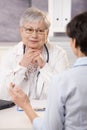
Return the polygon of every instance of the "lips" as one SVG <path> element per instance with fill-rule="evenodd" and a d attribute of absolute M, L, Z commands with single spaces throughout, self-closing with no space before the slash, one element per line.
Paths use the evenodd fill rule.
<path fill-rule="evenodd" d="M 33 44 L 37 43 L 37 41 L 29 41 Z"/>
<path fill-rule="evenodd" d="M 38 43 L 40 41 L 34 40 L 30 40 L 31 43 Z"/>

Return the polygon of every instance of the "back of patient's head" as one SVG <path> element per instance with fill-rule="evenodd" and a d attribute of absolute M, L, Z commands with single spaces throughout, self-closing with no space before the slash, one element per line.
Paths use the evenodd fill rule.
<path fill-rule="evenodd" d="M 82 12 L 84 13 L 79 14 L 72 19 L 67 25 L 66 30 L 68 36 L 73 39 L 76 39 L 76 47 L 80 47 L 81 52 L 83 52 L 86 56 L 87 54 L 87 12 Z"/>

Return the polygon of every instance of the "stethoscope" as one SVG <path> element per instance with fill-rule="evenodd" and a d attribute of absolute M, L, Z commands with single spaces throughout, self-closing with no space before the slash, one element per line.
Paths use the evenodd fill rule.
<path fill-rule="evenodd" d="M 37 99 L 39 99 L 41 97 L 44 85 L 44 82 L 42 86 L 41 93 L 40 91 L 38 95 L 37 93 L 37 83 L 36 85 L 35 90 Z M 47 47 L 45 43 L 44 46 L 44 47 L 46 51 L 47 55 L 46 61 L 48 64 L 49 60 L 49 52 Z M 27 45 L 23 45 L 23 54 L 25 54 L 26 46 Z M 37 82 L 38 84 L 38 80 L 40 73 L 40 71 L 38 71 L 37 75 L 37 79 L 36 84 Z"/>
<path fill-rule="evenodd" d="M 48 64 L 49 60 L 49 52 L 47 47 L 45 43 L 44 46 L 44 47 L 46 51 L 47 55 L 46 63 L 47 62 Z M 37 75 L 37 78 L 39 76 L 40 72 L 40 70 Z"/>
<path fill-rule="evenodd" d="M 49 60 L 49 52 L 47 47 L 45 43 L 44 46 L 44 47 L 46 51 L 47 55 L 46 63 L 47 62 L 48 64 Z M 26 47 L 27 46 L 23 44 L 23 54 L 25 54 Z"/>

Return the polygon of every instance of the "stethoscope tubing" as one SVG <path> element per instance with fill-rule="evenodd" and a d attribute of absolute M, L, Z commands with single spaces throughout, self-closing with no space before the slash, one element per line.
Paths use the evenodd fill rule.
<path fill-rule="evenodd" d="M 47 47 L 45 43 L 44 45 L 47 55 L 46 63 L 47 62 L 48 64 L 49 60 L 49 52 Z M 40 92 L 39 96 L 36 97 L 40 98 L 41 95 L 43 90 L 44 84 L 43 82 L 41 93 Z M 40 75 L 40 71 L 38 71 L 37 76 L 37 82 L 38 84 L 38 80 Z M 27 46 L 23 45 L 23 54 L 25 54 L 25 51 L 26 47 Z M 37 83 L 36 85 L 36 90 L 37 88 Z"/>
<path fill-rule="evenodd" d="M 47 59 L 46 61 L 48 64 L 49 60 L 49 52 L 47 47 L 45 43 L 44 46 L 46 50 L 47 54 Z M 23 54 L 25 54 L 26 46 L 27 45 L 23 44 Z"/>

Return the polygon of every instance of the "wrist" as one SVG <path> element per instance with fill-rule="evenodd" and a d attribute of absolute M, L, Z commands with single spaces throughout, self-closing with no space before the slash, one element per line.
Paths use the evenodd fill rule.
<path fill-rule="evenodd" d="M 45 66 L 46 62 L 43 62 L 40 66 L 40 68 L 43 68 Z"/>

